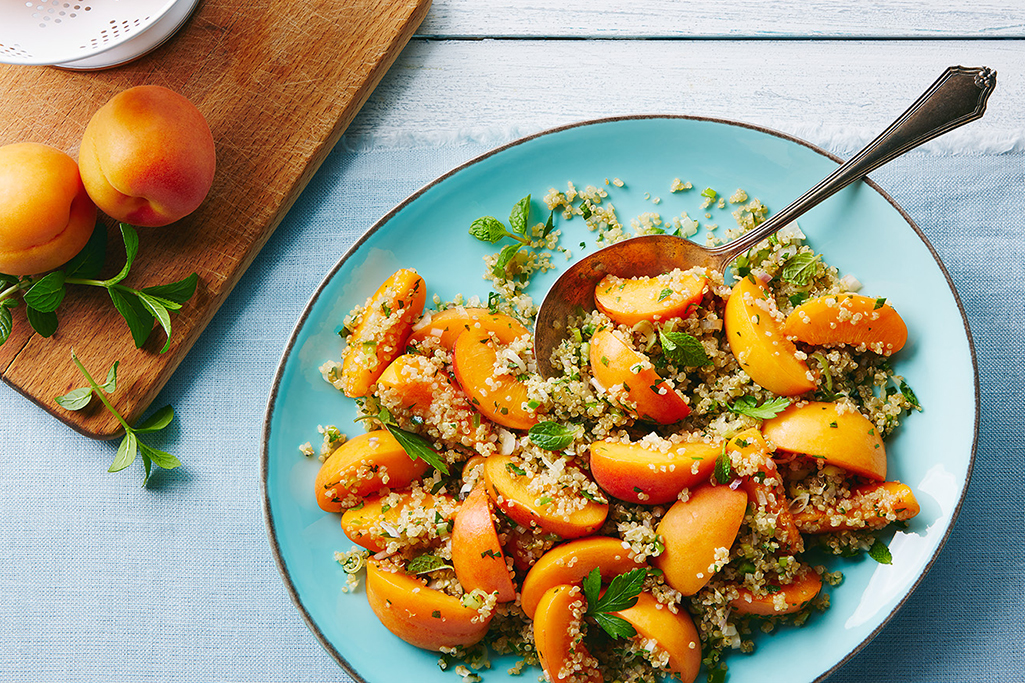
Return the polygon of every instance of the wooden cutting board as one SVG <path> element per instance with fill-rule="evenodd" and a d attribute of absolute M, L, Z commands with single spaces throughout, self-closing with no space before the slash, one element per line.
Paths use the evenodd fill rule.
<path fill-rule="evenodd" d="M 134 347 L 128 329 L 101 288 L 72 286 L 58 310 L 60 330 L 48 340 L 33 333 L 20 306 L 15 312 L 14 331 L 0 350 L 0 372 L 5 382 L 74 429 L 93 438 L 115 438 L 121 431 L 119 423 L 96 401 L 83 411 L 72 413 L 57 406 L 53 398 L 85 383 L 71 360 L 71 348 L 95 376 L 103 377 L 114 360 L 121 360 L 113 403 L 131 424 L 141 416 L 159 392 L 426 15 L 431 0 L 255 0 L 250 2 L 204 1 L 173 40 L 141 59 L 111 70 L 78 73 L 54 68 L 0 65 L 0 145 L 24 141 L 46 142 L 77 157 L 79 142 L 91 115 L 115 93 L 138 84 L 160 84 L 187 96 L 208 119 L 217 147 L 218 167 L 211 194 L 194 214 L 166 228 L 140 228 L 141 250 L 125 285 L 137 288 L 180 280 L 194 271 L 201 277 L 197 294 L 173 319 L 172 347 L 161 355 L 165 337 L 158 327 L 141 350 Z M 109 235 L 105 278 L 116 273 L 124 262 L 124 251 L 117 225 L 104 217 Z"/>

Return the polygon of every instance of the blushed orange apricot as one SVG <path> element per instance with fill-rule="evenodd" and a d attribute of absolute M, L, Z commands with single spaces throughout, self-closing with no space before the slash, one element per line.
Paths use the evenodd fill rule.
<path fill-rule="evenodd" d="M 493 454 L 485 459 L 484 473 L 487 491 L 497 508 L 518 524 L 528 528 L 538 528 L 564 538 L 577 538 L 591 534 L 601 527 L 608 514 L 608 504 L 596 502 L 568 488 L 541 493 L 532 491 L 529 486 L 530 478 L 522 468 L 508 455 Z"/>
<path fill-rule="evenodd" d="M 811 402 L 803 405 L 792 405 L 762 425 L 762 434 L 779 449 L 825 459 L 828 464 L 834 465 L 854 474 L 877 480 L 886 480 L 886 454 L 882 439 L 872 422 L 854 409 L 845 409 L 834 403 Z"/>
<path fill-rule="evenodd" d="M 590 340 L 589 353 L 592 374 L 597 381 L 614 399 L 635 416 L 662 424 L 671 424 L 685 418 L 690 412 L 690 407 L 677 391 L 661 378 L 648 360 L 632 349 L 609 329 L 597 330 Z"/>
<path fill-rule="evenodd" d="M 342 357 L 343 394 L 352 398 L 365 396 L 390 363 L 405 352 L 405 347 L 415 321 L 422 313 L 426 297 L 426 286 L 423 280 L 413 269 L 400 269 L 386 280 L 368 300 L 358 323 L 347 339 L 347 344 Z"/>
<path fill-rule="evenodd" d="M 794 514 L 794 521 L 803 533 L 823 533 L 852 530 L 879 529 L 894 521 L 901 521 L 913 518 L 919 513 L 920 507 L 910 487 L 898 482 L 878 482 L 853 488 L 850 497 L 836 501 L 824 509 L 808 506 Z"/>
<path fill-rule="evenodd" d="M 606 440 L 593 442 L 590 446 L 590 464 L 591 474 L 604 491 L 621 500 L 650 505 L 666 503 L 675 500 L 682 490 L 708 480 L 714 470 L 716 459 L 721 450 L 721 446 L 700 442 L 671 444 L 665 452 L 655 445 L 644 442 L 627 443 Z"/>
<path fill-rule="evenodd" d="M 809 300 L 796 307 L 787 318 L 783 326 L 783 333 L 808 344 L 828 346 L 842 344 L 857 346 L 862 344 L 877 353 L 888 354 L 899 351 L 906 342 L 908 334 L 907 327 L 900 315 L 883 299 L 877 299 L 855 294 L 836 294 L 820 296 Z"/>
<path fill-rule="evenodd" d="M 487 331 L 474 329 L 460 334 L 455 343 L 453 357 L 453 366 L 457 380 L 476 408 L 494 422 L 511 429 L 526 430 L 539 421 L 536 409 L 530 407 L 527 386 L 516 377 L 526 371 L 513 370 L 513 374 L 496 374 L 496 367 L 499 363 L 499 352 L 495 342 Z"/>
<path fill-rule="evenodd" d="M 579 584 L 593 569 L 598 568 L 604 581 L 609 581 L 614 577 L 647 565 L 621 539 L 603 536 L 594 536 L 575 540 L 556 546 L 543 555 L 533 566 L 524 579 L 521 590 L 521 606 L 527 616 L 533 618 L 541 597 L 553 587 L 563 584 Z"/>
<path fill-rule="evenodd" d="M 409 339 L 409 344 L 418 344 L 429 338 L 435 338 L 443 348 L 451 350 L 460 334 L 470 330 L 489 332 L 502 344 L 508 344 L 529 333 L 522 324 L 510 316 L 498 313 L 492 313 L 489 309 L 457 306 L 445 310 L 428 313 L 414 325 L 413 331 Z"/>
<path fill-rule="evenodd" d="M 318 505 L 327 512 L 339 512 L 344 507 L 357 505 L 364 496 L 379 492 L 382 488 L 401 489 L 407 487 L 422 476 L 429 466 L 421 459 L 413 460 L 387 430 L 376 430 L 350 439 L 337 448 L 322 464 L 315 481 L 315 492 Z"/>
<path fill-rule="evenodd" d="M 700 275 L 681 273 L 677 270 L 654 277 L 623 278 L 613 275 L 606 275 L 595 288 L 595 300 L 597 307 L 615 323 L 632 326 L 644 320 L 657 321 L 686 317 L 697 307 L 707 289 L 707 279 Z"/>
<path fill-rule="evenodd" d="M 634 638 L 642 648 L 645 640 L 653 640 L 669 655 L 668 670 L 677 675 L 682 683 L 693 683 L 697 676 L 701 663 L 701 643 L 692 619 L 685 609 L 681 609 L 676 613 L 671 612 L 667 606 L 657 601 L 650 593 L 643 592 L 638 595 L 636 604 L 632 607 L 612 613 L 628 621 L 638 634 Z"/>
<path fill-rule="evenodd" d="M 341 515 L 342 530 L 351 541 L 375 553 L 386 549 L 390 539 L 398 538 L 403 529 L 409 534 L 418 533 L 427 541 L 449 532 L 459 504 L 452 496 L 426 494 L 418 496 L 406 492 L 390 494 L 386 496 L 372 496 L 367 498 L 362 506 L 348 509 Z"/>
<path fill-rule="evenodd" d="M 477 486 L 463 503 L 455 517 L 451 540 L 453 568 L 460 583 L 467 592 L 480 588 L 486 593 L 497 592 L 498 602 L 506 602 L 516 599 L 516 589 L 508 570 L 492 516 L 490 500 L 482 487 Z"/>
<path fill-rule="evenodd" d="M 727 444 L 726 451 L 731 458 L 737 456 L 745 473 L 740 481 L 739 488 L 747 494 L 749 502 L 776 518 L 775 537 L 782 549 L 791 554 L 798 554 L 804 552 L 804 541 L 791 513 L 782 478 L 768 450 L 768 446 L 759 430 L 752 428 L 734 436 Z"/>
<path fill-rule="evenodd" d="M 554 683 L 603 683 L 597 660 L 591 656 L 583 642 L 582 619 L 588 605 L 579 586 L 561 585 L 552 588 L 543 595 L 536 610 L 533 627 L 535 643 L 541 664 L 548 680 Z"/>
<path fill-rule="evenodd" d="M 446 648 L 471 645 L 480 641 L 487 632 L 492 616 L 488 613 L 485 617 L 476 609 L 465 606 L 460 599 L 427 587 L 427 582 L 398 570 L 392 571 L 375 559 L 367 561 L 366 595 L 371 609 L 387 629 L 406 642 L 424 649 L 436 651 Z"/>
<path fill-rule="evenodd" d="M 754 595 L 748 588 L 738 585 L 739 596 L 730 603 L 736 614 L 768 616 L 793 613 L 799 611 L 822 590 L 822 579 L 812 568 L 805 566 L 792 583 L 783 585 L 771 584 L 775 590 L 765 595 Z"/>
<path fill-rule="evenodd" d="M 814 376 L 803 359 L 797 357 L 798 350 L 794 344 L 784 336 L 779 322 L 775 319 L 776 307 L 760 285 L 749 276 L 736 281 L 727 302 L 724 313 L 724 327 L 731 350 L 744 371 L 760 386 L 782 396 L 795 396 L 816 389 L 816 382 Z"/>
<path fill-rule="evenodd" d="M 747 506 L 747 494 L 722 485 L 716 486 L 704 484 L 691 491 L 688 499 L 674 504 L 658 524 L 657 532 L 663 539 L 665 547 L 663 552 L 652 560 L 653 564 L 664 572 L 665 581 L 684 595 L 693 595 L 710 580 L 715 572 L 717 550 L 721 548 L 730 549 L 739 531 Z"/>

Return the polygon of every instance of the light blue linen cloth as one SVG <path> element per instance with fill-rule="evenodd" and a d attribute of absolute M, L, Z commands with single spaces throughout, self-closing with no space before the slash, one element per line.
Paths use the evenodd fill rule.
<path fill-rule="evenodd" d="M 151 487 L 143 490 L 139 466 L 117 475 L 105 473 L 117 444 L 92 442 L 58 423 L 5 385 L 0 392 L 0 681 L 350 681 L 307 629 L 287 595 L 269 550 L 259 495 L 260 438 L 269 387 L 281 353 L 300 312 L 326 272 L 363 231 L 405 197 L 441 173 L 489 149 L 480 143 L 336 148 L 153 405 L 173 404 L 180 419 L 152 443 L 181 457 L 181 470 L 156 473 Z M 829 683 L 864 681 L 1025 681 L 1025 534 L 1022 529 L 1025 474 L 1025 372 L 1025 240 L 1021 226 L 1025 153 L 938 152 L 918 151 L 872 175 L 919 224 L 948 267 L 968 315 L 977 350 L 981 389 L 981 424 L 973 479 L 960 518 L 933 568 L 903 608 L 868 646 L 829 678 Z"/>

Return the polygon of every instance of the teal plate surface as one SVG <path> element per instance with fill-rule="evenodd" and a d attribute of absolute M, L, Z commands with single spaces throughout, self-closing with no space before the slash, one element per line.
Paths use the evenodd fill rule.
<path fill-rule="evenodd" d="M 336 333 L 345 314 L 368 297 L 385 278 L 401 267 L 416 268 L 428 284 L 428 294 L 448 300 L 458 294 L 488 298 L 481 257 L 500 248 L 476 241 L 466 233 L 471 221 L 485 214 L 505 218 L 518 199 L 533 193 L 532 222 L 548 217 L 541 198 L 551 188 L 602 186 L 606 179 L 622 178 L 625 188 L 607 187 L 623 224 L 646 210 L 670 217 L 686 211 L 701 222 L 735 225 L 729 210 L 710 209 L 714 219 L 704 220 L 699 191 L 709 186 L 727 195 L 741 187 L 772 209 L 780 209 L 837 167 L 837 158 L 801 141 L 770 131 L 732 122 L 678 117 L 633 117 L 581 123 L 516 141 L 455 169 L 410 197 L 367 232 L 327 276 L 300 318 L 281 362 L 269 398 L 262 452 L 264 508 L 272 549 L 295 604 L 329 653 L 358 680 L 374 682 L 458 680 L 456 673 L 438 670 L 438 655 L 409 646 L 387 631 L 370 611 L 362 589 L 344 594 L 345 575 L 332 553 L 353 547 L 340 529 L 338 514 L 323 513 L 314 501 L 313 484 L 320 463 L 300 456 L 296 447 L 317 435 L 317 425 L 332 424 L 357 434 L 355 405 L 323 380 L 317 368 L 327 360 L 337 360 L 343 344 Z M 819 681 L 871 639 L 920 581 L 946 540 L 965 493 L 973 462 L 978 416 L 977 372 L 968 327 L 950 278 L 920 230 L 888 196 L 870 182 L 858 182 L 800 219 L 809 244 L 842 272 L 862 281 L 864 294 L 887 297 L 909 325 L 909 343 L 893 361 L 915 391 L 926 411 L 909 417 L 888 442 L 889 477 L 911 485 L 921 505 L 921 514 L 889 539 L 893 565 L 883 566 L 868 558 L 829 560 L 828 567 L 844 571 L 844 584 L 831 590 L 831 609 L 814 615 L 806 626 L 757 636 L 755 654 L 729 656 L 731 683 Z M 577 255 L 594 251 L 594 236 L 577 219 L 555 223 L 564 233 L 561 243 Z M 498 656 L 484 678 L 490 682 L 535 680 L 538 669 L 516 678 L 505 673 L 516 658 Z M 538 302 L 557 275 L 538 276 L 530 291 Z M 678 177 L 695 185 L 689 192 L 669 193 L 670 183 Z"/>

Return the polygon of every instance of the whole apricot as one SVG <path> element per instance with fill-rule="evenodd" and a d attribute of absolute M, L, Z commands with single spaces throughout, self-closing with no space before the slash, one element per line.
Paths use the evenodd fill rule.
<path fill-rule="evenodd" d="M 214 140 L 207 122 L 199 110 L 185 97 L 161 86 L 143 85 L 120 92 L 96 112 L 86 127 L 79 153 L 79 164 L 83 181 L 90 196 L 99 208 L 114 219 L 138 226 L 154 227 L 167 225 L 193 212 L 204 200 L 212 185 L 216 163 Z"/>
<path fill-rule="evenodd" d="M 32 275 L 57 268 L 75 256 L 86 244 L 96 223 L 96 208 L 86 191 L 74 160 L 63 152 L 47 145 L 36 143 L 17 143 L 0 147 L 0 272 L 12 275 Z"/>

